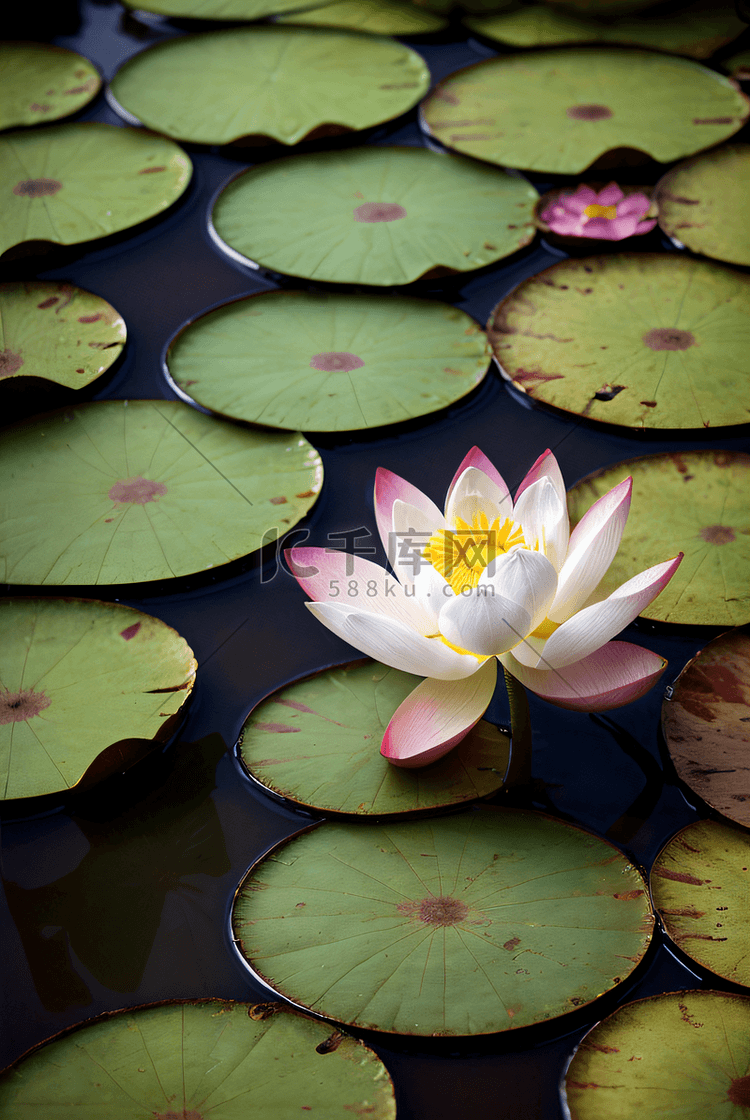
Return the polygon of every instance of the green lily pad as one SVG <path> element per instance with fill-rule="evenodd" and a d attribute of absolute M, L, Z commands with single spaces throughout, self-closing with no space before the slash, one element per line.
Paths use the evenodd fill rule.
<path fill-rule="evenodd" d="M 0 128 L 4 129 L 21 125 L 32 125 L 68 116 L 76 112 L 93 99 L 100 89 L 102 82 L 98 71 L 87 59 L 72 51 L 44 43 L 20 42 L 1 42 L 0 47 Z"/>
<path fill-rule="evenodd" d="M 186 189 L 193 169 L 188 156 L 170 140 L 132 129 L 127 129 L 97 122 L 52 125 L 42 130 L 10 133 L 0 137 L 0 192 L 4 200 L 0 231 L 0 252 L 25 241 L 40 240 L 66 245 L 95 239 L 130 227 L 152 217 L 169 207 Z"/>
<path fill-rule="evenodd" d="M 67 283 L 56 281 L 25 281 L 0 284 L 0 380 L 29 376 L 42 378 L 76 389 L 86 386 L 108 369 L 121 353 L 126 337 L 126 323 L 111 305 L 99 297 Z"/>
<path fill-rule="evenodd" d="M 274 0 L 121 0 L 127 8 L 169 16 L 216 21 L 255 21 L 273 14 L 316 6 L 314 0 Z"/>
<path fill-rule="evenodd" d="M 218 198 L 212 217 L 216 233 L 234 250 L 267 268 L 311 279 L 385 286 L 407 283 L 439 270 L 440 274 L 469 271 L 498 260 L 529 243 L 534 236 L 533 208 L 539 196 L 529 182 L 471 161 L 419 148 L 368 147 L 339 152 L 326 152 L 286 158 L 251 168 L 233 180 Z"/>
<path fill-rule="evenodd" d="M 659 211 L 659 224 L 667 235 L 676 239 L 692 251 L 720 260 L 742 265 L 750 265 L 750 143 L 725 146 L 704 154 L 675 168 L 661 179 L 654 192 Z"/>
<path fill-rule="evenodd" d="M 579 1045 L 566 1074 L 564 1088 L 570 1120 L 634 1120 L 657 1116 L 662 1120 L 682 1120 L 700 1116 L 702 1120 L 738 1120 L 746 1115 L 750 1088 L 750 1071 L 747 1058 L 747 1040 L 750 1033 L 750 999 L 744 996 L 710 991 L 678 991 L 627 1004 L 592 1029 Z"/>
<path fill-rule="evenodd" d="M 341 31 L 308 30 L 267 26 L 214 31 L 166 40 L 129 59 L 111 81 L 111 91 L 119 103 L 143 123 L 172 137 L 207 144 L 223 144 L 247 137 L 268 137 L 290 146 L 323 129 L 321 135 L 364 129 L 402 114 L 415 105 L 429 88 L 430 74 L 420 55 L 396 41 Z"/>
<path fill-rule="evenodd" d="M 447 304 L 420 300 L 272 291 L 224 305 L 188 326 L 172 344 L 166 362 L 177 385 L 203 406 L 230 417 L 277 427 L 315 431 L 345 431 L 395 423 L 433 412 L 461 398 L 485 378 L 491 354 L 483 333 L 469 316 Z"/>
<path fill-rule="evenodd" d="M 669 700 L 665 700 L 662 710 L 662 730 L 679 777 L 708 804 L 730 819 L 750 827 L 750 636 L 742 631 L 732 631 L 712 641 L 691 660 L 678 677 Z"/>
<path fill-rule="evenodd" d="M 544 403 L 593 420 L 640 429 L 717 428 L 749 421 L 750 373 L 746 357 L 750 344 L 750 276 L 726 268 L 676 254 L 632 253 L 562 261 L 520 285 L 494 309 L 487 331 L 498 363 L 517 388 Z"/>
<path fill-rule="evenodd" d="M 609 48 L 548 50 L 487 60 L 458 71 L 439 82 L 423 105 L 423 118 L 430 132 L 448 147 L 489 162 L 550 173 L 576 174 L 585 170 L 605 154 L 621 148 L 634 149 L 662 162 L 670 162 L 716 144 L 738 131 L 750 113 L 750 101 L 728 80 L 692 61 L 648 51 Z"/>
<path fill-rule="evenodd" d="M 747 926 L 750 873 L 750 834 L 714 821 L 698 821 L 684 828 L 662 849 L 651 870 L 651 889 L 654 902 L 669 935 L 683 951 L 704 967 L 725 979 L 743 985 L 750 985 L 750 961 Z"/>
<path fill-rule="evenodd" d="M 20 798 L 59 792 L 74 787 L 101 753 L 119 740 L 134 737 L 149 739 L 167 737 L 174 717 L 190 695 L 197 665 L 185 640 L 160 620 L 119 604 L 70 599 L 0 599 L 0 666 L 0 798 Z M 118 770 L 120 755 L 114 751 L 108 770 Z"/>
<path fill-rule="evenodd" d="M 274 793 L 316 810 L 379 816 L 405 813 L 451 805 L 495 793 L 501 788 L 509 757 L 509 740 L 492 725 L 482 720 L 456 749 L 428 767 L 408 769 L 391 765 L 379 752 L 382 735 L 395 710 L 423 679 L 368 660 L 330 669 L 277 691 L 258 705 L 245 722 L 240 743 L 240 757 L 250 774 Z"/>
<path fill-rule="evenodd" d="M 572 826 L 534 813 L 482 808 L 471 813 L 420 822 L 385 824 L 325 824 L 278 846 L 247 875 L 234 901 L 233 926 L 241 953 L 275 989 L 297 1003 L 342 1022 L 385 1031 L 419 1035 L 472 1035 L 510 1029 L 553 1018 L 595 999 L 627 975 L 644 954 L 652 932 L 652 917 L 641 875 L 609 844 Z"/>
<path fill-rule="evenodd" d="M 274 1004 L 251 1005 L 215 999 L 155 1005 L 115 1012 L 52 1039 L 6 1070 L 0 1080 L 0 1110 L 19 1119 L 40 1114 L 40 1108 L 58 1120 L 76 1120 L 83 1115 L 106 1116 L 110 1120 L 231 1120 L 251 1116 L 256 1120 L 297 1120 L 303 1110 L 334 1120 L 350 1120 L 352 1113 L 378 1120 L 394 1120 L 395 1108 L 392 1083 L 382 1062 L 364 1044 Z"/>
<path fill-rule="evenodd" d="M 335 0 L 321 7 L 278 17 L 276 23 L 346 28 L 367 33 L 386 35 L 408 35 L 429 33 L 444 29 L 448 24 L 447 19 L 420 8 L 406 0 Z"/>
<path fill-rule="evenodd" d="M 722 61 L 721 65 L 736 81 L 750 81 L 750 50 L 744 50 Z"/>
<path fill-rule="evenodd" d="M 626 461 L 581 480 L 568 494 L 568 506 L 572 524 L 576 524 L 594 501 L 626 477 L 633 476 L 633 494 L 629 516 L 620 548 L 597 590 L 597 598 L 604 598 L 632 576 L 683 551 L 685 557 L 667 586 L 641 614 L 645 618 L 692 625 L 736 626 L 750 621 L 750 540 L 747 533 L 748 486 L 750 481 L 750 455 L 715 450 L 692 452 L 676 452 Z"/>
<path fill-rule="evenodd" d="M 650 13 L 641 16 L 621 17 L 616 22 L 542 5 L 530 5 L 514 11 L 480 19 L 470 18 L 463 20 L 468 26 L 491 40 L 521 48 L 587 43 L 607 43 L 646 47 L 703 60 L 738 36 L 747 25 L 737 17 L 733 3 L 719 6 L 713 0 L 698 0 L 681 10 L 677 20 L 674 13 L 661 16 Z"/>
<path fill-rule="evenodd" d="M 320 457 L 300 434 L 257 431 L 209 417 L 176 401 L 110 401 L 92 402 L 7 429 L 0 447 L 0 473 L 13 484 L 6 485 L 0 566 L 3 582 L 18 584 L 113 584 L 160 580 L 213 568 L 253 551 L 293 526 L 312 506 L 323 482 Z"/>
<path fill-rule="evenodd" d="M 653 0 L 544 0 L 544 2 L 554 7 L 558 7 L 588 14 L 594 16 L 619 16 L 641 11 L 648 8 L 653 7 Z"/>

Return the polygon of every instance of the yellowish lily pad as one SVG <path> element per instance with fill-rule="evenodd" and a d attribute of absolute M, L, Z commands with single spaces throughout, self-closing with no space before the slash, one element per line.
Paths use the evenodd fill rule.
<path fill-rule="evenodd" d="M 263 26 L 214 31 L 166 40 L 129 59 L 112 79 L 111 91 L 119 103 L 144 124 L 172 137 L 204 144 L 223 144 L 247 137 L 266 137 L 290 146 L 323 129 L 322 135 L 363 129 L 396 117 L 414 106 L 429 88 L 430 74 L 421 57 L 409 48 L 390 39 L 348 32 Z"/>
<path fill-rule="evenodd" d="M 668 933 L 681 950 L 704 967 L 725 979 L 746 986 L 750 985 L 750 960 L 747 925 L 750 890 L 750 833 L 713 821 L 698 821 L 682 829 L 664 848 L 656 859 L 651 872 L 651 889 L 654 902 Z"/>
<path fill-rule="evenodd" d="M 528 244 L 534 237 L 533 209 L 539 196 L 529 182 L 472 161 L 420 148 L 371 146 L 340 152 L 326 152 L 290 157 L 251 168 L 233 180 L 217 199 L 212 219 L 218 236 L 242 256 L 278 272 L 319 280 L 387 286 L 408 283 L 430 273 L 463 272 L 492 263 Z"/>
<path fill-rule="evenodd" d="M 0 221 L 0 252 L 23 242 L 40 240 L 67 245 L 91 240 L 131 227 L 165 210 L 185 191 L 193 169 L 188 156 L 170 140 L 139 131 L 97 122 L 54 125 L 42 130 L 8 133 L 0 137 L 0 193 L 4 201 Z"/>
<path fill-rule="evenodd" d="M 750 635 L 740 629 L 720 636 L 707 645 L 690 661 L 677 678 L 670 698 L 664 701 L 662 712 L 662 730 L 679 777 L 713 808 L 735 822 L 750 827 Z"/>
<path fill-rule="evenodd" d="M 391 765 L 379 752 L 382 736 L 397 707 L 423 679 L 368 660 L 328 670 L 286 687 L 266 698 L 253 710 L 243 727 L 239 756 L 253 777 L 278 795 L 316 810 L 378 816 L 407 813 L 460 803 L 497 792 L 501 788 L 509 759 L 509 738 L 483 719 L 455 749 L 430 766 L 411 769 Z"/>
<path fill-rule="evenodd" d="M 638 572 L 682 552 L 685 558 L 665 589 L 642 613 L 643 618 L 694 625 L 738 626 L 750 621 L 750 540 L 747 515 L 750 486 L 750 456 L 717 450 L 690 452 L 675 452 L 622 462 L 579 482 L 567 495 L 572 524 L 576 524 L 594 501 L 630 474 L 633 478 L 633 493 L 630 512 L 620 548 L 596 593 L 602 599 Z"/>
<path fill-rule="evenodd" d="M 747 1048 L 750 1031 L 750 997 L 711 991 L 678 991 L 627 1004 L 592 1029 L 579 1046 L 565 1076 L 564 1091 L 570 1120 L 637 1120 L 658 1115 L 659 1120 L 683 1120 L 698 1116 L 703 1120 L 737 1120 L 747 1114 L 750 1083 Z"/>
<path fill-rule="evenodd" d="M 0 444 L 0 472 L 9 480 L 1 527 L 0 570 L 4 582 L 20 584 L 85 585 L 152 581 L 207 570 L 250 553 L 294 525 L 314 504 L 322 483 L 322 460 L 300 433 L 277 433 L 250 429 L 210 417 L 176 401 L 111 401 L 89 403 L 9 428 Z"/>
<path fill-rule="evenodd" d="M 1 42 L 0 47 L 0 129 L 37 124 L 65 117 L 75 113 L 95 97 L 102 85 L 100 74 L 89 60 L 72 51 L 46 43 L 18 42 Z"/>
<path fill-rule="evenodd" d="M 118 741 L 131 738 L 158 739 L 168 735 L 175 716 L 189 696 L 194 682 L 196 662 L 184 638 L 158 619 L 118 604 L 72 599 L 0 598 L 0 798 L 13 799 L 56 793 L 74 787 L 99 756 Z M 106 762 L 100 762 L 101 777 L 122 768 L 123 758 L 117 751 L 110 751 Z"/>
<path fill-rule="evenodd" d="M 409 35 L 430 33 L 444 29 L 448 22 L 444 17 L 437 15 L 406 0 L 333 0 L 333 2 L 310 10 L 299 11 L 277 18 L 276 23 L 314 26 L 347 28 L 352 30 L 381 35 Z"/>
<path fill-rule="evenodd" d="M 562 261 L 520 285 L 494 309 L 487 331 L 498 363 L 517 388 L 544 403 L 593 420 L 636 428 L 716 428 L 750 421 L 750 275 L 676 254 L 621 254 Z"/>
<path fill-rule="evenodd" d="M 121 353 L 126 337 L 126 323 L 112 306 L 99 297 L 67 283 L 56 281 L 21 281 L 0 284 L 0 380 L 21 377 L 43 378 L 74 389 L 82 388 L 106 371 Z"/>
<path fill-rule="evenodd" d="M 449 305 L 433 301 L 273 291 L 227 304 L 189 325 L 170 347 L 166 363 L 177 385 L 200 404 L 226 416 L 271 426 L 309 431 L 344 431 L 400 422 L 443 408 L 472 390 L 486 375 L 491 354 L 484 333 L 469 316 Z"/>
<path fill-rule="evenodd" d="M 659 224 L 664 231 L 694 252 L 733 264 L 750 265 L 750 144 L 726 145 L 679 165 L 662 178 L 655 189 Z"/>
<path fill-rule="evenodd" d="M 214 21 L 251 22 L 281 12 L 302 10 L 307 7 L 317 6 L 313 0 L 254 0 L 122 0 L 126 7 L 162 15 Z"/>
<path fill-rule="evenodd" d="M 278 992 L 322 1015 L 362 1027 L 413 1035 L 470 1035 L 496 1032 L 548 1020 L 587 1003 L 622 980 L 641 958 L 650 940 L 653 922 L 643 879 L 616 849 L 589 833 L 538 814 L 482 807 L 470 813 L 417 822 L 385 824 L 324 824 L 279 846 L 249 872 L 235 899 L 232 922 L 241 953 Z"/>
<path fill-rule="evenodd" d="M 458 71 L 439 82 L 423 105 L 423 119 L 431 134 L 450 148 L 492 163 L 550 173 L 579 174 L 609 152 L 625 147 L 667 163 L 716 144 L 737 132 L 750 114 L 750 102 L 731 81 L 692 61 L 650 51 L 607 48 L 580 49 L 568 48 L 493 58 Z"/>

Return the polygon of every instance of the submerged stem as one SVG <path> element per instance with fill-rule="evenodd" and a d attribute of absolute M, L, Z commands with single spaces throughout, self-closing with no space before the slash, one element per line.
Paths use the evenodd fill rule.
<path fill-rule="evenodd" d="M 511 748 L 510 761 L 505 783 L 505 790 L 514 793 L 530 790 L 532 779 L 532 731 L 527 694 L 523 685 L 504 668 L 503 670 L 510 708 L 511 730 Z"/>

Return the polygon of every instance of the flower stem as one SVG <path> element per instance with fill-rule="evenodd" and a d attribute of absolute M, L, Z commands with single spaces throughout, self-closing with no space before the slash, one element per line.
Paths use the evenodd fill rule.
<path fill-rule="evenodd" d="M 532 781 L 532 731 L 527 694 L 523 685 L 504 668 L 504 676 L 509 701 L 511 725 L 511 748 L 510 761 L 505 783 L 505 790 L 513 796 L 530 793 Z"/>

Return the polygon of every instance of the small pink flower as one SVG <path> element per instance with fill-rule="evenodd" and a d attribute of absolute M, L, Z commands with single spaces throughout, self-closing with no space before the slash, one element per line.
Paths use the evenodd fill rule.
<path fill-rule="evenodd" d="M 540 213 L 541 218 L 553 233 L 567 236 L 617 240 L 648 232 L 656 226 L 656 219 L 642 220 L 652 204 L 647 196 L 640 191 L 626 196 L 614 181 L 598 193 L 589 187 L 581 184 L 573 194 L 563 194 L 553 203 Z"/>

